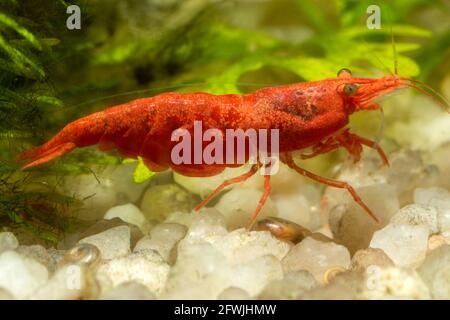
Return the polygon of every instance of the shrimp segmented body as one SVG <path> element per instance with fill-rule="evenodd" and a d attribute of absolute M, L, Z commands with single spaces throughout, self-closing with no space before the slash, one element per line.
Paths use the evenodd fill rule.
<path fill-rule="evenodd" d="M 202 164 L 188 163 L 176 164 L 171 158 L 171 151 L 175 144 L 171 137 L 173 131 L 182 128 L 192 132 L 194 121 L 201 121 L 205 129 L 213 128 L 224 132 L 227 128 L 254 129 L 279 129 L 279 148 L 280 160 L 298 173 L 321 183 L 338 188 L 347 189 L 352 197 L 373 219 L 378 220 L 368 206 L 364 203 L 350 184 L 319 176 L 298 166 L 292 156 L 292 152 L 308 148 L 313 151 L 301 157 L 308 158 L 340 148 L 345 148 L 355 161 L 359 161 L 363 146 L 375 149 L 387 166 L 388 160 L 380 146 L 375 142 L 352 133 L 348 130 L 349 116 L 356 111 L 380 109 L 379 105 L 374 102 L 376 98 L 401 88 L 412 87 L 420 90 L 416 80 L 394 75 L 377 78 L 354 78 L 348 69 L 342 69 L 337 77 L 317 81 L 263 88 L 251 93 L 243 95 L 234 94 L 216 95 L 205 93 L 165 93 L 108 108 L 103 111 L 92 114 L 70 123 L 45 144 L 17 155 L 17 161 L 24 162 L 23 169 L 40 165 L 65 154 L 75 149 L 98 144 L 101 150 L 117 149 L 123 156 L 133 158 L 142 157 L 149 169 L 156 172 L 171 169 L 183 175 L 198 177 L 206 177 L 219 174 L 227 167 L 236 167 L 238 164 Z M 199 209 L 226 186 L 246 180 L 258 171 L 259 165 L 255 163 L 248 172 L 238 177 L 225 181 L 195 208 Z M 264 192 L 250 221 L 251 227 L 270 192 L 270 175 L 264 175 Z"/>

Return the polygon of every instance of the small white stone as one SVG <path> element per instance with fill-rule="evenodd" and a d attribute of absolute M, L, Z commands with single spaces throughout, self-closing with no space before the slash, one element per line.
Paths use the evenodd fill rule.
<path fill-rule="evenodd" d="M 380 221 L 379 223 L 375 222 L 349 195 L 348 191 L 329 187 L 326 189 L 325 202 L 330 210 L 329 217 L 330 227 L 336 241 L 344 245 L 352 254 L 358 250 L 367 248 L 374 232 L 388 223 L 390 219 L 399 209 L 399 202 L 394 187 L 385 183 L 374 183 L 361 187 L 356 188 L 356 182 L 352 181 L 358 194 L 364 202 L 377 216 Z M 368 177 L 360 177 L 365 181 Z"/>
<path fill-rule="evenodd" d="M 29 298 L 35 300 L 69 300 L 94 298 L 88 294 L 89 281 L 87 279 L 87 267 L 83 265 L 67 264 L 58 269 L 45 285 L 40 288 Z"/>
<path fill-rule="evenodd" d="M 83 199 L 83 208 L 77 212 L 77 217 L 86 220 L 97 220 L 102 218 L 107 210 L 115 205 L 118 201 L 125 202 L 133 202 L 137 201 L 141 194 L 147 183 L 138 184 L 133 182 L 132 176 L 135 164 L 128 164 L 126 165 L 113 165 L 101 168 L 99 167 L 93 168 L 95 174 L 89 174 L 74 176 L 69 179 L 65 179 L 65 183 L 62 187 L 62 192 L 68 195 Z"/>
<path fill-rule="evenodd" d="M 11 232 L 0 232 L 0 253 L 4 252 L 2 251 L 12 250 L 16 249 L 19 245 L 19 243 L 17 239 L 13 233 Z"/>
<path fill-rule="evenodd" d="M 164 221 L 166 223 L 175 223 L 183 225 L 189 228 L 192 222 L 198 212 L 194 211 L 189 212 L 179 211 L 175 211 L 171 213 L 170 213 Z"/>
<path fill-rule="evenodd" d="M 350 254 L 346 248 L 333 242 L 324 242 L 308 237 L 294 246 L 283 260 L 283 268 L 285 272 L 302 270 L 306 270 L 313 274 L 317 281 L 324 282 L 324 276 L 328 269 L 337 267 L 348 268 L 350 265 L 351 259 Z"/>
<path fill-rule="evenodd" d="M 402 116 L 397 118 L 402 119 L 390 124 L 389 132 L 392 138 L 401 146 L 409 146 L 414 149 L 423 151 L 429 153 L 433 153 L 438 147 L 446 145 L 449 141 L 450 131 L 450 120 L 446 116 L 446 111 L 441 108 L 437 107 L 435 99 L 423 95 L 410 97 L 410 94 L 399 96 L 395 104 L 397 110 Z M 426 114 L 418 109 L 427 110 Z M 442 84 L 442 89 L 446 88 L 446 84 Z M 411 99 L 406 99 L 408 95 Z M 405 117 L 409 120 L 404 121 Z"/>
<path fill-rule="evenodd" d="M 427 225 L 389 224 L 379 231 L 375 232 L 370 243 L 370 247 L 382 249 L 393 261 L 397 267 L 415 267 L 421 264 L 425 258 L 427 247 L 429 233 L 429 229 Z"/>
<path fill-rule="evenodd" d="M 416 188 L 414 194 L 414 202 L 418 204 L 428 205 L 436 208 L 438 212 L 438 218 L 437 216 L 439 232 L 450 231 L 450 193 L 446 189 L 440 188 L 430 188 L 426 189 L 422 188 Z"/>
<path fill-rule="evenodd" d="M 228 192 L 220 198 L 219 202 L 216 204 L 215 208 L 221 212 L 225 219 L 227 228 L 231 230 L 247 226 L 250 221 L 251 216 L 253 215 L 261 197 L 263 192 L 259 190 L 236 187 Z M 269 197 L 268 198 L 258 216 L 257 221 L 270 216 L 277 216 L 276 209 Z"/>
<path fill-rule="evenodd" d="M 417 225 L 423 224 L 428 226 L 431 233 L 436 233 L 439 231 L 437 217 L 437 210 L 433 207 L 425 205 L 417 204 L 411 204 L 402 208 L 391 218 L 390 223 L 400 224 L 404 224 Z"/>
<path fill-rule="evenodd" d="M 170 267 L 157 253 L 152 250 L 140 251 L 127 256 L 110 260 L 98 267 L 97 273 L 100 277 L 104 276 L 110 280 L 113 286 L 116 286 L 129 281 L 135 281 L 144 285 L 152 292 L 153 292 L 157 295 L 163 290 L 169 273 Z"/>
<path fill-rule="evenodd" d="M 145 191 L 140 204 L 140 208 L 145 217 L 149 220 L 163 221 L 173 212 L 190 212 L 199 201 L 196 196 L 188 192 L 175 183 L 167 183 L 169 184 L 152 185 Z"/>
<path fill-rule="evenodd" d="M 278 214 L 277 218 L 282 218 L 298 224 L 310 230 L 314 230 L 322 226 L 321 215 L 316 210 L 320 202 L 320 194 L 317 189 L 305 184 L 301 186 L 298 190 L 287 193 L 278 194 L 271 196 L 271 198 L 276 208 Z"/>
<path fill-rule="evenodd" d="M 252 296 L 256 296 L 270 280 L 282 278 L 282 268 L 279 260 L 288 252 L 290 245 L 275 238 L 268 232 L 248 232 L 242 229 L 227 233 L 222 216 L 214 209 L 208 209 L 204 216 L 201 212 L 190 227 L 186 236 L 178 245 L 178 256 L 175 264 L 172 268 L 163 298 L 168 299 L 216 299 L 227 287 L 235 287 L 242 288 Z"/>
<path fill-rule="evenodd" d="M 387 255 L 383 250 L 379 249 L 372 248 L 363 249 L 359 250 L 353 255 L 351 264 L 350 269 L 353 271 L 361 272 L 365 272 L 369 268 L 373 268 L 374 265 L 380 268 L 394 267 L 394 263 Z"/>
<path fill-rule="evenodd" d="M 51 273 L 55 270 L 56 264 L 55 260 L 53 258 L 42 245 L 32 245 L 30 246 L 19 246 L 15 251 L 22 255 L 23 256 L 34 259 L 43 265 L 46 266 L 50 273 Z"/>
<path fill-rule="evenodd" d="M 244 263 L 235 265 L 232 268 L 230 276 L 230 285 L 232 286 L 239 287 L 247 291 L 252 296 L 256 296 L 263 290 L 266 285 L 272 281 L 282 279 L 283 275 L 282 267 L 280 261 L 272 255 L 265 255 Z"/>
<path fill-rule="evenodd" d="M 151 230 L 149 235 L 145 236 L 138 241 L 133 251 L 134 252 L 145 250 L 154 250 L 159 253 L 166 262 L 173 263 L 175 259 L 174 252 L 174 248 L 177 243 L 185 236 L 187 230 L 186 226 L 180 224 L 172 223 L 164 223 L 156 226 Z"/>
<path fill-rule="evenodd" d="M 0 254 L 0 287 L 3 287 L 11 293 L 15 298 L 20 299 L 26 298 L 34 292 L 38 288 L 45 284 L 48 279 L 48 272 L 47 268 L 36 261 L 32 259 L 24 257 L 13 251 L 5 251 Z"/>
<path fill-rule="evenodd" d="M 107 230 L 95 235 L 84 238 L 79 241 L 79 243 L 86 243 L 91 244 L 97 247 L 100 251 L 103 259 L 111 259 L 124 256 L 130 253 L 130 247 L 131 237 L 130 228 L 127 226 L 119 226 Z"/>
<path fill-rule="evenodd" d="M 409 203 L 411 199 L 411 194 L 414 188 L 420 183 L 424 176 L 425 167 L 420 152 L 405 149 L 389 154 L 389 160 L 390 164 L 387 169 L 385 166 L 387 182 L 391 185 L 395 187 L 400 203 Z"/>
<path fill-rule="evenodd" d="M 123 164 L 119 165 L 109 166 L 105 169 L 100 171 L 97 175 L 101 179 L 110 179 L 111 184 L 114 188 L 116 195 L 116 199 L 120 199 L 124 203 L 128 202 L 133 203 L 137 201 L 140 197 L 143 191 L 147 186 L 149 181 L 141 183 L 135 183 L 132 178 L 136 165 L 134 162 L 129 164 Z"/>
<path fill-rule="evenodd" d="M 215 299 L 222 291 L 230 286 L 231 269 L 224 256 L 220 251 L 213 247 L 213 245 L 207 242 L 199 242 L 183 246 L 179 246 L 178 251 L 178 257 L 175 265 L 171 268 L 168 280 L 164 291 L 160 298 L 165 299 Z"/>
<path fill-rule="evenodd" d="M 102 218 L 106 211 L 116 203 L 116 190 L 114 189 L 113 182 L 110 178 L 104 177 L 97 177 L 97 174 L 87 174 L 85 175 L 81 175 L 67 179 L 63 187 L 63 192 L 68 195 L 72 195 L 80 199 L 85 199 L 83 202 L 83 208 L 79 212 L 80 219 L 89 220 L 97 220 Z"/>
<path fill-rule="evenodd" d="M 178 258 L 171 270 L 165 291 L 161 298 L 166 299 L 216 299 L 226 288 L 233 287 L 241 288 L 247 292 L 252 296 L 256 296 L 264 287 L 269 282 L 277 279 L 281 279 L 283 274 L 280 261 L 272 255 L 259 256 L 253 259 L 241 263 L 233 264 L 225 256 L 220 250 L 210 243 L 203 241 L 204 242 L 188 243 L 179 247 Z"/>
<path fill-rule="evenodd" d="M 224 216 L 217 210 L 214 208 L 204 208 L 198 212 L 193 212 L 194 217 L 190 226 L 187 232 L 186 236 L 180 244 L 182 247 L 185 243 L 208 242 L 213 242 L 217 239 L 221 239 L 228 232 L 225 226 Z"/>
<path fill-rule="evenodd" d="M 258 298 L 260 299 L 267 300 L 281 299 L 283 300 L 290 299 L 294 299 L 298 298 L 301 294 L 319 285 L 319 284 L 311 273 L 305 270 L 297 271 L 289 272 L 284 275 L 283 279 L 271 281 L 264 289 Z"/>
<path fill-rule="evenodd" d="M 227 234 L 223 237 L 213 242 L 214 246 L 224 254 L 230 264 L 240 264 L 248 262 L 262 256 L 272 255 L 279 260 L 283 259 L 290 249 L 291 245 L 274 237 L 269 231 L 248 231 L 244 229 L 238 229 Z"/>
<path fill-rule="evenodd" d="M 105 214 L 104 219 L 109 220 L 113 219 L 117 217 L 126 222 L 137 226 L 143 233 L 147 232 L 149 228 L 149 224 L 146 219 L 138 207 L 131 203 L 115 206 L 109 209 Z"/>
<path fill-rule="evenodd" d="M 157 298 L 152 292 L 148 290 L 146 286 L 134 281 L 126 282 L 122 283 L 103 294 L 100 298 L 102 300 L 153 300 Z"/>
<path fill-rule="evenodd" d="M 391 267 L 386 269 L 375 267 L 377 268 L 368 269 L 366 277 L 366 285 L 364 290 L 361 294 L 362 298 L 367 299 L 430 299 L 430 294 L 428 288 L 418 274 L 413 270 Z"/>
<path fill-rule="evenodd" d="M 427 257 L 423 264 L 419 267 L 418 271 L 422 278 L 428 286 L 434 299 L 449 300 L 450 298 L 450 245 L 444 245 L 432 251 Z"/>

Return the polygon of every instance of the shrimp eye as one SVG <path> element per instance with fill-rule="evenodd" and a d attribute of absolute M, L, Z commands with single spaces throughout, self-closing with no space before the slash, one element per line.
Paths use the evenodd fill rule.
<path fill-rule="evenodd" d="M 337 74 L 338 77 L 352 77 L 352 73 L 349 69 L 345 68 L 343 68 L 339 70 Z"/>
<path fill-rule="evenodd" d="M 357 93 L 358 89 L 356 85 L 354 84 L 346 84 L 343 89 L 344 93 L 349 96 L 351 96 Z"/>

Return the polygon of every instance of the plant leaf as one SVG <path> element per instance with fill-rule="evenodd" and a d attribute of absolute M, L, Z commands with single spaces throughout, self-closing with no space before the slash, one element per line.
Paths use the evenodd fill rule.
<path fill-rule="evenodd" d="M 20 69 L 26 75 L 30 78 L 41 78 L 41 79 L 45 77 L 45 73 L 42 67 L 38 65 L 38 64 L 34 62 L 20 51 L 7 43 L 7 42 L 0 34 L 0 49 L 2 49 L 8 54 L 11 59 Z"/>
<path fill-rule="evenodd" d="M 0 24 L 2 24 L 11 28 L 31 43 L 36 49 L 41 50 L 42 50 L 42 47 L 40 43 L 36 37 L 30 32 L 25 28 L 18 24 L 15 20 L 4 14 L 0 13 Z"/>
<path fill-rule="evenodd" d="M 135 183 L 142 183 L 149 179 L 155 175 L 155 173 L 148 169 L 148 168 L 143 161 L 141 157 L 138 157 L 138 163 L 134 171 L 133 175 L 133 179 Z"/>

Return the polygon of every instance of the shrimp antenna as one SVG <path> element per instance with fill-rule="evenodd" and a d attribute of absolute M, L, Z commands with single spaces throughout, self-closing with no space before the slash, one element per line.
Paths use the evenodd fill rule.
<path fill-rule="evenodd" d="M 450 114 L 450 104 L 446 97 L 439 93 L 431 87 L 422 82 L 418 80 L 406 77 L 399 77 L 400 80 L 404 80 L 399 83 L 412 88 L 413 88 L 422 93 L 430 97 L 439 104 L 440 107 L 445 111 Z"/>
<path fill-rule="evenodd" d="M 430 97 L 435 101 L 436 101 L 441 108 L 448 113 L 450 113 L 450 105 L 447 99 L 443 95 L 439 93 L 431 87 L 422 82 L 418 80 L 406 77 L 399 77 L 400 80 L 405 80 L 408 82 L 402 82 L 402 84 L 412 88 Z M 394 62 L 394 67 L 395 75 L 398 76 L 398 61 L 397 52 L 394 39 L 394 35 L 392 21 L 391 19 L 391 26 L 390 24 L 391 32 L 391 38 L 393 54 Z M 388 15 L 390 15 L 389 12 L 388 10 Z"/>
<path fill-rule="evenodd" d="M 362 39 L 366 48 L 370 54 L 372 54 L 380 64 L 383 68 L 386 71 L 390 74 L 393 75 L 392 71 L 388 68 L 386 64 L 384 64 L 382 60 L 380 58 L 375 52 L 376 51 L 371 51 L 366 40 L 363 37 Z"/>
<path fill-rule="evenodd" d="M 110 99 L 120 97 L 124 97 L 128 96 L 161 91 L 189 87 L 206 85 L 210 83 L 206 82 L 197 82 L 195 83 L 181 83 L 172 85 L 156 87 L 152 88 L 137 90 L 128 91 L 116 94 L 91 99 L 74 105 L 69 106 L 62 108 L 65 110 L 71 109 Z M 257 87 L 262 86 L 269 86 L 274 85 L 273 83 L 269 84 L 261 83 L 257 83 L 237 82 L 235 83 L 220 83 L 223 85 L 238 85 L 253 86 Z"/>
<path fill-rule="evenodd" d="M 391 24 L 390 28 L 391 30 L 391 40 L 393 53 L 394 63 L 394 74 L 397 75 L 398 75 L 398 60 L 396 47 L 394 39 L 393 25 Z"/>
<path fill-rule="evenodd" d="M 386 8 L 386 13 L 388 17 L 389 24 L 390 30 L 391 40 L 392 48 L 394 63 L 394 74 L 391 73 L 391 75 L 398 75 L 398 58 L 397 53 L 394 36 L 393 25 L 393 21 L 392 17 L 390 13 L 389 7 Z"/>

